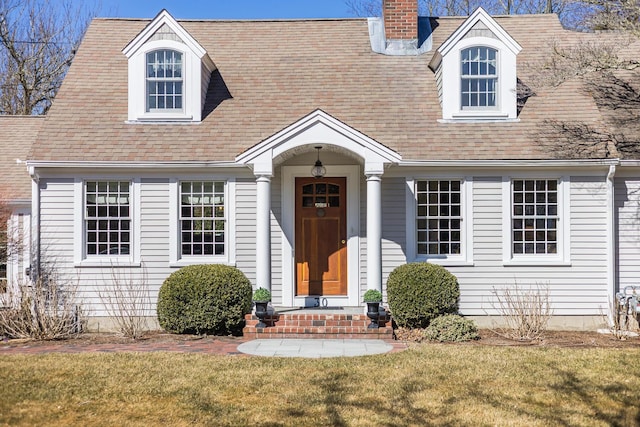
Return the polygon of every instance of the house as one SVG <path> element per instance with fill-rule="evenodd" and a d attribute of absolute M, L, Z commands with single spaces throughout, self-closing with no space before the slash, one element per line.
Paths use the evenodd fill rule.
<path fill-rule="evenodd" d="M 24 163 L 33 142 L 44 120 L 41 116 L 0 116 L 0 183 L 0 241 L 0 302 L 8 303 L 11 296 L 11 286 L 18 286 L 28 280 L 30 264 L 31 216 L 31 194 L 32 182 L 26 171 Z"/>
<path fill-rule="evenodd" d="M 360 306 L 365 289 L 386 290 L 386 276 L 400 264 L 419 261 L 442 264 L 460 279 L 460 313 L 486 323 L 487 314 L 497 314 L 494 290 L 509 286 L 548 285 L 554 313 L 553 327 L 594 328 L 616 290 L 640 279 L 637 214 L 640 183 L 640 163 L 617 152 L 605 141 L 602 151 L 583 156 L 567 147 L 565 138 L 544 131 L 550 119 L 600 125 L 605 119 L 593 96 L 582 90 L 580 79 L 527 93 L 540 65 L 554 55 L 550 39 L 566 47 L 600 37 L 564 30 L 555 15 L 491 17 L 480 8 L 468 17 L 423 18 L 417 16 L 417 2 L 385 0 L 385 18 L 354 19 L 237 21 L 176 20 L 164 9 L 153 19 L 95 19 L 91 24 L 54 103 L 33 141 L 27 164 L 32 183 L 32 228 L 38 257 L 54 253 L 61 272 L 76 279 L 95 326 L 106 319 L 99 291 L 113 271 L 147 279 L 154 300 L 164 279 L 177 268 L 194 263 L 223 263 L 239 267 L 255 286 L 271 289 L 275 307 L 326 306 Z"/>

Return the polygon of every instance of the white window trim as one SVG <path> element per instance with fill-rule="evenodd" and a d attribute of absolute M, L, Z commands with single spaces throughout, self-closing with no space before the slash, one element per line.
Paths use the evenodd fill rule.
<path fill-rule="evenodd" d="M 427 262 L 447 266 L 473 266 L 473 177 L 447 176 L 430 175 L 428 176 L 417 176 L 406 179 L 406 262 Z M 415 188 L 416 181 L 421 181 L 423 180 L 460 180 L 461 184 L 461 210 L 462 216 L 461 239 L 461 253 L 457 255 L 430 255 L 417 253 L 417 227 L 416 223 L 417 203 Z"/>
<path fill-rule="evenodd" d="M 518 121 L 517 112 L 516 55 L 500 40 L 488 37 L 471 37 L 459 41 L 454 50 L 449 51 L 443 58 L 441 63 L 443 92 L 442 101 L 443 116 L 440 122 L 513 121 Z M 462 72 L 461 67 L 462 51 L 468 48 L 481 46 L 496 49 L 497 74 L 496 91 L 496 107 L 476 108 L 462 108 L 461 101 L 461 86 Z"/>
<path fill-rule="evenodd" d="M 189 49 L 187 45 L 173 40 L 156 40 L 144 44 L 142 48 L 131 57 L 128 62 L 128 93 L 129 101 L 128 121 L 133 122 L 155 122 L 176 121 L 197 122 L 201 121 L 202 71 L 201 60 Z M 183 109 L 147 112 L 146 67 L 146 54 L 157 50 L 173 50 L 181 53 L 183 58 L 182 64 L 183 92 Z"/>
<path fill-rule="evenodd" d="M 502 214 L 503 244 L 503 266 L 570 266 L 570 232 L 571 228 L 570 219 L 571 208 L 570 203 L 570 177 L 538 174 L 503 176 L 502 183 L 503 210 Z M 557 246 L 558 250 L 556 254 L 513 254 L 512 245 L 512 183 L 513 179 L 558 179 L 558 212 L 559 216 L 557 233 L 558 239 Z"/>
<path fill-rule="evenodd" d="M 141 266 L 141 250 L 140 246 L 141 234 L 140 178 L 136 178 L 117 176 L 102 176 L 87 176 L 75 178 L 74 183 L 74 266 L 79 267 L 108 267 L 112 266 L 135 267 Z M 87 255 L 86 252 L 84 211 L 85 207 L 85 194 L 84 187 L 86 181 L 128 181 L 132 184 L 130 188 L 131 208 L 131 230 L 132 238 L 130 255 Z"/>
<path fill-rule="evenodd" d="M 235 266 L 236 262 L 236 222 L 235 218 L 236 192 L 236 185 L 235 178 L 230 177 L 210 176 L 190 176 L 186 177 L 172 177 L 169 184 L 169 201 L 170 205 L 169 220 L 169 267 L 180 267 L 197 264 L 223 264 Z M 225 215 L 226 219 L 225 226 L 225 255 L 211 255 L 205 256 L 181 255 L 180 246 L 180 229 L 179 225 L 180 211 L 180 181 L 222 181 L 225 185 Z"/>

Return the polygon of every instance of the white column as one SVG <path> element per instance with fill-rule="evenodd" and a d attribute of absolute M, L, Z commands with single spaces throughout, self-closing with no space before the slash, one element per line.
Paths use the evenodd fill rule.
<path fill-rule="evenodd" d="M 260 175 L 256 177 L 257 189 L 257 208 L 256 215 L 257 219 L 256 242 L 256 286 L 271 290 L 271 246 L 270 237 L 271 233 L 270 224 L 270 208 L 271 176 Z"/>
<path fill-rule="evenodd" d="M 367 288 L 377 290 L 382 292 L 382 257 L 381 250 L 382 228 L 382 219 L 381 210 L 382 206 L 381 199 L 381 174 L 367 174 L 367 258 Z"/>

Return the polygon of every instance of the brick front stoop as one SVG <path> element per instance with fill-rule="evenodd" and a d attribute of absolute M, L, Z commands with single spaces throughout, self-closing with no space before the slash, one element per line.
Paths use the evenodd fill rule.
<path fill-rule="evenodd" d="M 268 315 L 265 321 L 267 328 L 256 328 L 259 319 L 253 314 L 245 315 L 246 325 L 243 329 L 243 337 L 251 339 L 313 338 L 324 339 L 380 339 L 389 340 L 393 339 L 393 329 L 390 315 L 385 311 L 385 316 L 380 318 L 378 329 L 369 329 L 370 319 L 364 314 L 309 313 L 275 313 Z"/>

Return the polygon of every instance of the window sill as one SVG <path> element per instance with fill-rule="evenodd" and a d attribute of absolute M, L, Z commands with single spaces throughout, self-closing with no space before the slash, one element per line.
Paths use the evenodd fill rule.
<path fill-rule="evenodd" d="M 466 112 L 455 113 L 451 115 L 451 118 L 445 119 L 439 119 L 438 122 L 445 123 L 466 123 L 489 122 L 519 122 L 520 118 L 509 118 L 509 114 L 496 111 L 464 111 Z"/>
<path fill-rule="evenodd" d="M 140 123 L 162 123 L 164 122 L 175 123 L 173 122 L 198 123 L 193 120 L 193 116 L 189 116 L 182 114 L 170 114 L 150 113 L 138 117 L 134 120 L 130 120 L 125 123 L 129 123 L 133 124 Z"/>

